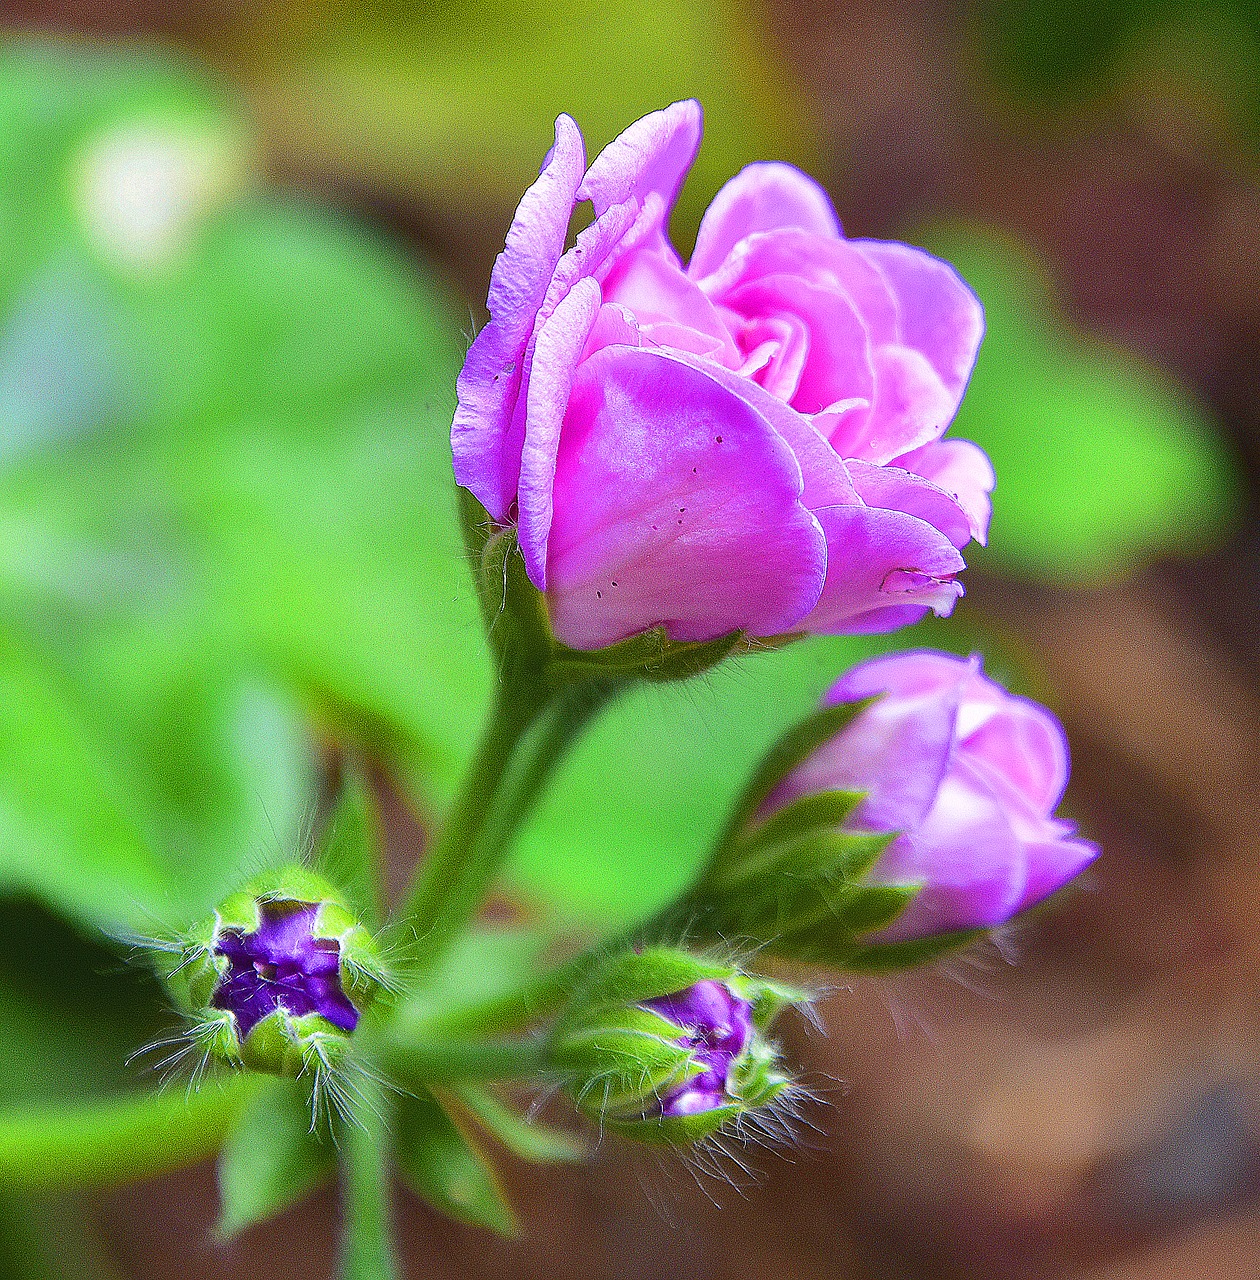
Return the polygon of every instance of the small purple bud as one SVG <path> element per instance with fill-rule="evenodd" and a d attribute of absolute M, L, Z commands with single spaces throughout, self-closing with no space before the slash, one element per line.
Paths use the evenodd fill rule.
<path fill-rule="evenodd" d="M 227 928 L 215 939 L 214 952 L 227 960 L 227 969 L 210 1000 L 211 1007 L 234 1013 L 243 1039 L 261 1019 L 280 1009 L 295 1017 L 316 1013 L 345 1032 L 354 1031 L 360 1013 L 342 990 L 340 975 L 340 943 L 334 938 L 313 936 L 320 904 L 284 900 L 262 902 L 259 907 L 260 926 L 252 932 Z"/>
<path fill-rule="evenodd" d="M 665 1093 L 660 1100 L 660 1114 L 667 1117 L 689 1115 L 723 1106 L 731 1101 L 726 1089 L 732 1062 L 748 1047 L 753 1034 L 752 1005 L 732 992 L 726 984 L 710 979 L 705 979 L 682 991 L 647 1001 L 644 1006 L 682 1028 L 686 1034 L 678 1042 L 692 1051 L 692 1060 L 703 1068 L 699 1073 Z"/>

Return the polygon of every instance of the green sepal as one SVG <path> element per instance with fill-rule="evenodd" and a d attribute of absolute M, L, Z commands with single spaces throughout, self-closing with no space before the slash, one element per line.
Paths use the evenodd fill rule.
<path fill-rule="evenodd" d="M 820 708 L 788 730 L 771 748 L 757 767 L 733 809 L 723 837 L 718 846 L 720 857 L 727 844 L 736 840 L 754 820 L 762 804 L 781 781 L 819 748 L 842 730 L 874 700 L 873 699 L 839 703 Z"/>
<path fill-rule="evenodd" d="M 590 1145 L 577 1136 L 523 1116 L 485 1087 L 469 1083 L 461 1083 L 441 1091 L 444 1105 L 449 1113 L 454 1102 L 468 1112 L 481 1128 L 491 1135 L 507 1150 L 519 1159 L 540 1164 L 579 1162 L 586 1158 Z"/>
<path fill-rule="evenodd" d="M 597 1015 L 604 1009 L 620 1010 L 625 1007 L 681 991 L 706 978 L 724 982 L 734 973 L 730 966 L 706 961 L 685 952 L 666 947 L 647 947 L 637 951 L 620 952 L 610 956 L 597 967 L 586 984 L 575 993 L 566 1012 L 557 1025 L 557 1030 Z"/>
<path fill-rule="evenodd" d="M 986 936 L 986 930 L 972 929 L 898 942 L 858 945 L 851 951 L 829 955 L 823 947 L 817 956 L 807 957 L 821 964 L 837 965 L 851 972 L 866 973 L 886 973 L 917 967 L 967 946 Z"/>
<path fill-rule="evenodd" d="M 487 635 L 500 663 L 513 662 L 536 672 L 552 688 L 589 681 L 617 683 L 637 679 L 660 683 L 687 679 L 714 666 L 732 653 L 762 646 L 737 630 L 705 642 L 671 641 L 662 625 L 595 651 L 576 650 L 559 642 L 552 631 L 545 598 L 529 580 L 514 527 L 497 525 L 471 493 L 461 488 L 459 492 L 465 539 Z"/>
<path fill-rule="evenodd" d="M 493 1230 L 506 1237 L 518 1234 L 517 1219 L 505 1197 L 495 1171 L 465 1128 L 428 1091 L 399 1098 L 395 1111 L 394 1150 L 399 1171 L 408 1188 L 433 1207 L 454 1219 Z"/>
<path fill-rule="evenodd" d="M 744 632 L 736 630 L 705 642 L 679 642 L 670 640 L 664 626 L 658 626 L 596 651 L 575 650 L 556 642 L 550 659 L 550 673 L 557 685 L 585 680 L 627 679 L 636 678 L 658 683 L 687 679 L 703 672 L 737 651 L 746 651 L 753 646 Z"/>
<path fill-rule="evenodd" d="M 226 1241 L 249 1227 L 268 1220 L 331 1180 L 336 1169 L 335 1150 L 325 1127 L 314 1129 L 308 1092 L 291 1079 L 266 1079 L 238 1118 L 221 1151 L 218 1164 L 220 1211 L 214 1230 L 215 1238 Z"/>

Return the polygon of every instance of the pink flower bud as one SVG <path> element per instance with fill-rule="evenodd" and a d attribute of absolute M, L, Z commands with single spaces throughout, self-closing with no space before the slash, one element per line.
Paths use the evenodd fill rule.
<path fill-rule="evenodd" d="M 796 630 L 849 633 L 893 630 L 932 611 L 947 615 L 960 593 L 961 547 L 986 535 L 993 474 L 985 454 L 965 440 L 940 440 L 963 396 L 984 328 L 980 303 L 949 265 L 905 244 L 845 239 L 825 192 L 807 176 L 786 164 L 750 164 L 718 193 L 704 219 L 687 267 L 667 240 L 669 211 L 700 144 L 700 107 L 687 100 L 632 124 L 587 167 L 576 123 L 562 115 L 540 176 L 522 200 L 489 284 L 490 321 L 468 350 L 452 433 L 456 477 L 498 522 L 514 521 L 529 577 L 546 595 L 556 635 L 574 648 L 595 649 L 663 623 L 674 641 L 704 641 L 740 629 L 758 637 Z M 579 200 L 590 201 L 596 218 L 565 251 L 570 215 Z"/>
<path fill-rule="evenodd" d="M 1052 816 L 1063 795 L 1069 770 L 1066 738 L 1057 719 L 1041 705 L 1012 695 L 982 674 L 980 657 L 966 659 L 931 651 L 914 651 L 873 659 L 850 670 L 825 696 L 828 704 L 880 696 L 782 781 L 766 802 L 767 813 L 822 789 L 861 792 L 866 796 L 845 825 L 856 832 L 900 832 L 884 851 L 869 876 L 874 883 L 923 886 L 894 924 L 869 941 L 897 941 L 998 925 L 1057 890 L 1098 855 L 1097 845 L 1075 838 L 1073 826 Z"/>

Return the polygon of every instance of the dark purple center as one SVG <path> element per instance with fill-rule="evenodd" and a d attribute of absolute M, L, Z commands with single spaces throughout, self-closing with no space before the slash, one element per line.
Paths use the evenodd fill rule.
<path fill-rule="evenodd" d="M 292 901 L 263 902 L 260 907 L 261 924 L 253 933 L 225 929 L 216 942 L 215 950 L 229 960 L 228 970 L 211 997 L 211 1006 L 234 1013 L 243 1039 L 261 1019 L 280 1008 L 297 1017 L 315 1012 L 346 1032 L 354 1031 L 360 1014 L 341 989 L 339 969 L 339 942 L 311 936 L 319 905 Z"/>
<path fill-rule="evenodd" d="M 683 991 L 645 1002 L 646 1007 L 681 1027 L 686 1033 L 678 1042 L 692 1049 L 694 1060 L 702 1066 L 701 1071 L 662 1096 L 659 1114 L 670 1117 L 694 1114 L 721 1106 L 730 1101 L 727 1086 L 731 1064 L 746 1048 L 752 1035 L 752 1005 L 715 980 L 703 980 Z"/>

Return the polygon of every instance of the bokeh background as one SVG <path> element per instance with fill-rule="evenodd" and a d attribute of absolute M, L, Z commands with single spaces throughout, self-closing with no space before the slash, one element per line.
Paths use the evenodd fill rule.
<path fill-rule="evenodd" d="M 537 167 L 558 110 L 574 113 L 594 150 L 642 112 L 690 94 L 705 102 L 707 138 L 673 226 L 684 249 L 713 191 L 745 161 L 786 157 L 826 182 L 849 234 L 912 239 L 953 259 L 985 300 L 990 331 L 956 431 L 989 448 L 999 475 L 991 550 L 975 554 L 955 619 L 883 642 L 984 649 L 991 669 L 1059 710 L 1075 746 L 1069 809 L 1106 853 L 1076 892 L 986 949 L 923 974 L 839 985 L 822 1007 L 827 1033 L 789 1033 L 820 1102 L 799 1147 L 714 1176 L 605 1144 L 590 1166 L 546 1171 L 494 1154 L 524 1227 L 515 1242 L 445 1219 L 399 1188 L 408 1276 L 1149 1280 L 1260 1275 L 1260 523 L 1260 12 L 1251 0 L 727 3 L 723 0 L 433 0 L 429 3 L 29 0 L 0 4 L 0 906 L 0 1276 L 94 1280 L 330 1276 L 337 1202 L 330 1189 L 228 1244 L 214 1242 L 214 1164 L 105 1191 L 47 1184 L 13 1147 L 30 1107 L 148 1089 L 152 1080 L 125 1056 L 160 1024 L 160 999 L 104 933 L 205 907 L 243 873 L 297 848 L 349 747 L 372 755 L 394 866 L 403 878 L 472 744 L 490 682 L 446 480 L 452 381 L 516 198 Z M 647 913 L 683 883 L 750 762 L 846 665 L 878 642 L 837 639 L 758 656 L 685 689 L 640 692 L 616 708 L 568 763 L 527 832 L 487 933 L 512 955 Z"/>

